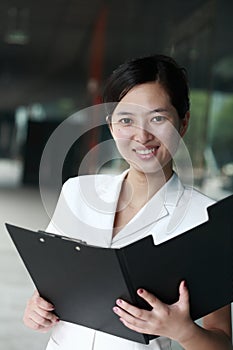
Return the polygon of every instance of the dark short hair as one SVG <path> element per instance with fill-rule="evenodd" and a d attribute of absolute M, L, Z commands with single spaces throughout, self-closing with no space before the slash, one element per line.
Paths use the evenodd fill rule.
<path fill-rule="evenodd" d="M 108 79 L 103 92 L 103 103 L 114 102 L 118 103 L 134 86 L 150 82 L 159 82 L 163 87 L 169 96 L 172 105 L 175 107 L 180 118 L 184 118 L 186 113 L 190 109 L 189 91 L 186 70 L 178 65 L 174 59 L 168 56 L 162 55 L 155 55 L 151 56 L 133 59 L 124 63 L 117 68 Z M 115 106 L 112 111 L 109 111 L 109 115 L 114 110 Z"/>

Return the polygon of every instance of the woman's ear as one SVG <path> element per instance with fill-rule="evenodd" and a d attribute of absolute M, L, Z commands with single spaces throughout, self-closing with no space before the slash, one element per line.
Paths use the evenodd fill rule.
<path fill-rule="evenodd" d="M 108 115 L 106 117 L 106 122 L 109 128 L 111 133 L 112 133 L 112 128 L 111 117 L 112 116 Z"/>
<path fill-rule="evenodd" d="M 185 134 L 188 128 L 190 116 L 190 112 L 188 111 L 187 111 L 184 118 L 182 120 L 181 118 L 180 134 L 182 138 Z"/>

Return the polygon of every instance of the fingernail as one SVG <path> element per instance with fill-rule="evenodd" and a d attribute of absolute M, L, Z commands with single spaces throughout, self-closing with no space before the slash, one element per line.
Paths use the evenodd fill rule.
<path fill-rule="evenodd" d="M 117 307 L 113 307 L 113 311 L 116 312 L 118 312 L 119 309 Z"/>
<path fill-rule="evenodd" d="M 187 284 L 185 280 L 183 281 L 183 285 L 186 289 L 187 288 Z"/>
<path fill-rule="evenodd" d="M 122 304 L 124 302 L 120 299 L 117 299 L 116 303 L 118 304 Z"/>
<path fill-rule="evenodd" d="M 59 322 L 60 320 L 61 319 L 56 319 L 56 322 Z"/>
<path fill-rule="evenodd" d="M 138 294 L 143 294 L 143 289 L 139 289 L 138 292 Z"/>

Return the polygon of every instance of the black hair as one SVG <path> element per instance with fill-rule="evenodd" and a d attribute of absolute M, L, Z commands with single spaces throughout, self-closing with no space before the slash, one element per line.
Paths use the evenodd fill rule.
<path fill-rule="evenodd" d="M 163 87 L 169 96 L 172 105 L 175 107 L 180 118 L 184 118 L 186 113 L 190 109 L 189 91 L 186 70 L 178 65 L 174 59 L 168 56 L 162 55 L 155 55 L 151 56 L 133 59 L 122 64 L 112 73 L 105 86 L 103 94 L 103 103 L 113 102 L 118 103 L 134 86 L 149 82 L 159 82 Z M 110 115 L 114 111 L 109 111 Z"/>

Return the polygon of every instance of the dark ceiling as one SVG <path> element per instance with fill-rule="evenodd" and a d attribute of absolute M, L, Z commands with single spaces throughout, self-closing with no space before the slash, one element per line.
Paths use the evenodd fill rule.
<path fill-rule="evenodd" d="M 85 96 L 88 80 L 93 77 L 102 82 L 114 67 L 130 57 L 139 56 L 157 52 L 161 52 L 174 55 L 177 59 L 191 71 L 191 81 L 194 86 L 205 88 L 209 88 L 213 81 L 210 77 L 214 74 L 214 82 L 218 89 L 229 91 L 232 87 L 233 76 L 232 71 L 233 62 L 232 37 L 232 22 L 233 0 L 189 0 L 165 0 L 161 1 L 153 0 L 112 0 L 108 1 L 94 0 L 42 0 L 38 1 L 26 0 L 1 0 L 0 5 L 0 109 L 12 109 L 19 105 L 41 101 L 47 102 L 64 96 L 81 98 Z"/>

